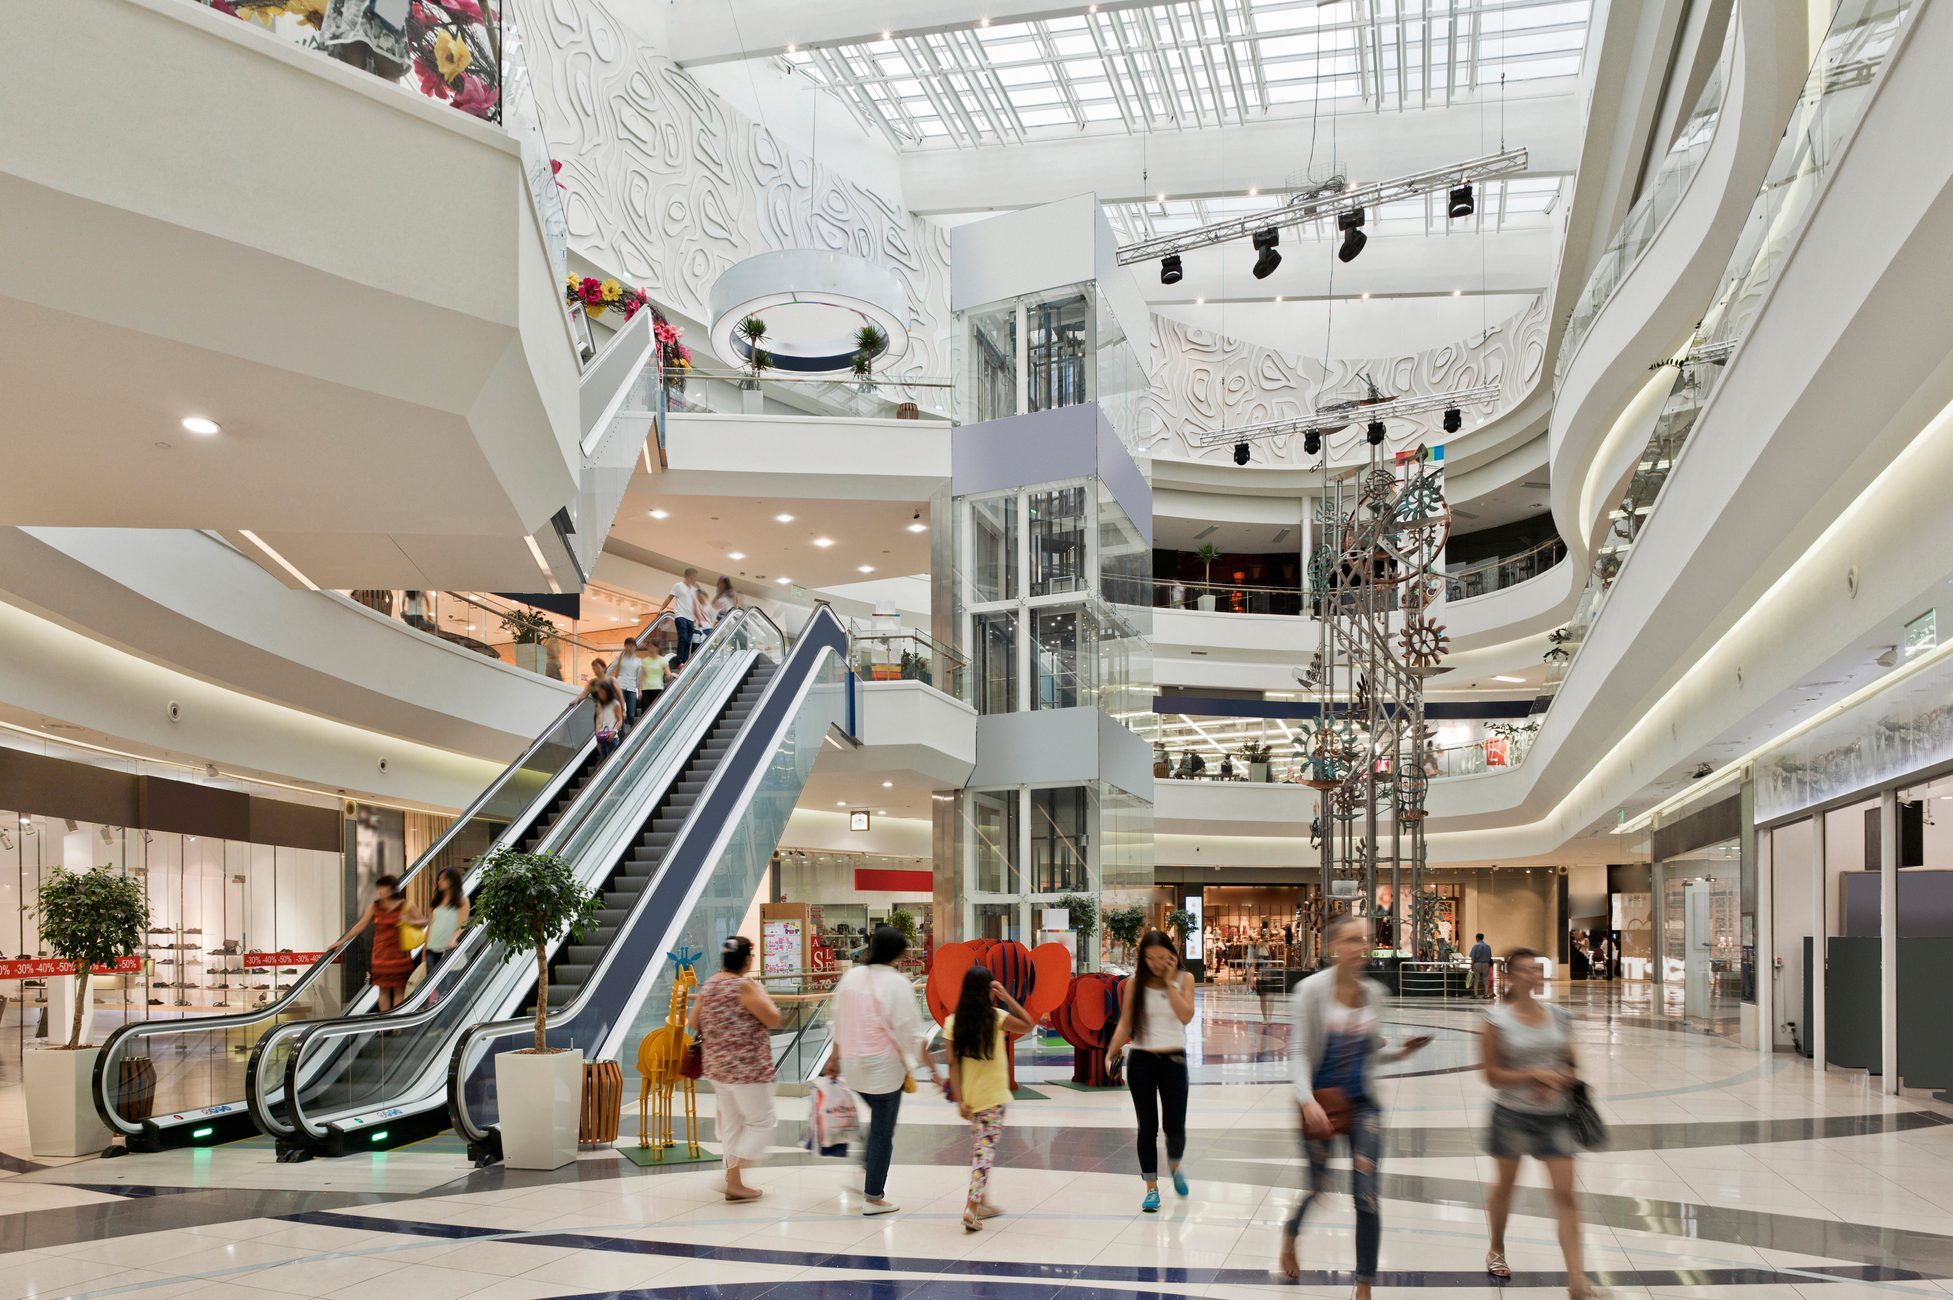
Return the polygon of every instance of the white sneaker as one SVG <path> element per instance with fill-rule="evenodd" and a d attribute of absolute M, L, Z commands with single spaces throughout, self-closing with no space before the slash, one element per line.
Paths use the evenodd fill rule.
<path fill-rule="evenodd" d="M 880 1203 L 866 1202 L 862 1211 L 863 1217 L 872 1217 L 895 1213 L 900 1208 L 892 1202 L 884 1201 Z"/>

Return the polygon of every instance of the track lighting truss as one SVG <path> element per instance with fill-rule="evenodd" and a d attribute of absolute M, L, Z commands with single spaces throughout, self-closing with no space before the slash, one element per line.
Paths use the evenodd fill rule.
<path fill-rule="evenodd" d="M 1196 249 L 1251 237 L 1259 231 L 1299 226 L 1318 220 L 1333 220 L 1341 214 L 1432 193 L 1448 196 L 1453 189 L 1477 181 L 1523 171 L 1528 163 L 1528 151 L 1522 147 L 1439 168 L 1425 170 L 1375 184 L 1328 193 L 1318 191 L 1300 192 L 1274 211 L 1252 213 L 1189 230 L 1170 233 L 1124 245 L 1118 250 L 1117 261 L 1122 265 L 1157 260 Z"/>
<path fill-rule="evenodd" d="M 1195 446 L 1206 447 L 1248 443 L 1300 434 L 1306 441 L 1334 433 L 1360 420 L 1367 422 L 1395 419 L 1494 401 L 1504 392 L 1500 384 L 1491 384 L 1439 394 L 1368 401 L 1349 400 L 1330 404 L 1314 415 L 1206 431 L 1194 437 Z"/>

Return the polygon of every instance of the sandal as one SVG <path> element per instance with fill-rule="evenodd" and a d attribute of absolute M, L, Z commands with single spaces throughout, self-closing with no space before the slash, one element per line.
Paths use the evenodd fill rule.
<path fill-rule="evenodd" d="M 982 1221 L 976 1211 L 970 1208 L 966 1208 L 962 1216 L 962 1225 L 966 1233 L 974 1233 L 982 1230 Z"/>
<path fill-rule="evenodd" d="M 1502 1252 L 1488 1250 L 1485 1265 L 1488 1275 L 1504 1280 L 1509 1280 L 1513 1274 Z"/>

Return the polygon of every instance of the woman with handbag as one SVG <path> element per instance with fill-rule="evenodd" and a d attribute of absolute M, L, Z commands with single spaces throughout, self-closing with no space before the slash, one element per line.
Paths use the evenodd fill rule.
<path fill-rule="evenodd" d="M 926 1037 L 910 982 L 893 965 L 907 950 L 908 942 L 900 931 L 882 924 L 870 936 L 863 962 L 848 971 L 836 985 L 832 1014 L 836 1048 L 841 1056 L 841 1076 L 870 1112 L 865 1150 L 864 1217 L 894 1213 L 898 1207 L 886 1198 L 886 1183 L 902 1096 L 916 1087 L 908 1062 L 920 1061 L 940 1089 L 943 1079 L 932 1056 L 925 1050 Z"/>
<path fill-rule="evenodd" d="M 1134 975 L 1122 984 L 1120 1019 L 1107 1050 L 1107 1072 L 1118 1075 L 1120 1050 L 1130 1044 L 1125 1071 L 1138 1125 L 1137 1146 L 1139 1168 L 1147 1189 L 1141 1207 L 1144 1213 L 1157 1213 L 1161 1205 L 1157 1176 L 1158 1140 L 1163 1120 L 1170 1177 L 1178 1196 L 1187 1197 L 1190 1188 L 1179 1166 L 1186 1146 L 1185 1121 L 1189 1085 L 1185 1030 L 1194 1013 L 1193 976 L 1182 968 L 1170 936 L 1154 928 L 1142 936 L 1136 953 Z"/>
<path fill-rule="evenodd" d="M 1581 1142 L 1571 1108 L 1590 1105 L 1578 1078 L 1571 1035 L 1572 1016 L 1562 1008 L 1539 1000 L 1544 975 L 1537 954 L 1521 947 L 1506 957 L 1507 999 L 1484 1013 L 1480 1059 L 1487 1082 L 1495 1089 L 1486 1147 L 1495 1164 L 1495 1179 L 1487 1197 L 1489 1245 L 1485 1268 L 1493 1278 L 1508 1279 L 1512 1272 L 1505 1258 L 1505 1228 L 1521 1158 L 1528 1156 L 1541 1160 L 1548 1173 L 1571 1298 L 1585 1300 L 1594 1292 L 1583 1271 L 1582 1228 L 1572 1160 Z"/>
<path fill-rule="evenodd" d="M 1363 975 L 1372 948 L 1368 919 L 1340 912 L 1325 921 L 1322 947 L 1329 965 L 1298 984 L 1290 1000 L 1291 1022 L 1289 1056 L 1309 1170 L 1308 1186 L 1287 1221 L 1278 1270 L 1290 1280 L 1300 1277 L 1297 1243 L 1307 1210 L 1328 1188 L 1332 1140 L 1340 1135 L 1348 1141 L 1356 1224 L 1355 1300 L 1369 1300 L 1377 1274 L 1381 1229 L 1378 1187 L 1382 1128 L 1380 1110 L 1371 1087 L 1371 1067 L 1409 1057 L 1429 1042 L 1428 1036 L 1412 1036 L 1392 1051 L 1381 1033 L 1381 1011 L 1386 989 Z"/>
<path fill-rule="evenodd" d="M 775 1124 L 773 1059 L 769 1031 L 779 1026 L 783 1015 L 761 984 L 750 977 L 755 944 L 743 935 L 725 939 L 721 952 L 722 969 L 700 986 L 688 1019 L 700 1042 L 700 1076 L 713 1083 L 716 1127 L 726 1173 L 723 1191 L 727 1201 L 741 1202 L 759 1199 L 763 1192 L 743 1181 L 742 1170 L 763 1158 Z"/>

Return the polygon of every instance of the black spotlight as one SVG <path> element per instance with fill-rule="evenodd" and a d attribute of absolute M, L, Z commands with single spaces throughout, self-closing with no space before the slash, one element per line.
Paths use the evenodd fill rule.
<path fill-rule="evenodd" d="M 1162 285 L 1171 285 L 1179 283 L 1183 277 L 1182 260 L 1180 254 L 1169 254 L 1162 259 L 1160 277 Z"/>
<path fill-rule="evenodd" d="M 1318 455 L 1322 448 L 1322 438 L 1319 432 L 1312 431 L 1304 433 L 1303 446 L 1305 455 L 1310 456 Z"/>
<path fill-rule="evenodd" d="M 1272 227 L 1253 234 L 1252 243 L 1258 253 L 1253 269 L 1254 278 L 1265 279 L 1280 265 L 1282 258 L 1276 247 L 1279 241 L 1278 230 Z"/>
<path fill-rule="evenodd" d="M 1453 219 L 1471 216 L 1475 210 L 1474 191 L 1472 185 L 1468 183 L 1449 190 L 1448 216 Z"/>
<path fill-rule="evenodd" d="M 1339 260 L 1345 263 L 1351 262 L 1360 254 L 1367 242 L 1367 237 L 1361 229 L 1365 221 L 1364 209 L 1356 208 L 1339 214 L 1337 222 L 1339 230 L 1343 232 L 1342 242 L 1337 254 Z"/>
<path fill-rule="evenodd" d="M 1455 433 L 1459 431 L 1462 425 L 1462 418 L 1460 408 L 1452 407 L 1443 411 L 1442 426 L 1443 430 L 1448 433 Z"/>
<path fill-rule="evenodd" d="M 1368 443 L 1373 446 L 1381 445 L 1385 438 L 1385 425 L 1380 421 L 1373 420 L 1368 423 L 1366 434 Z"/>
<path fill-rule="evenodd" d="M 1250 458 L 1250 444 L 1244 441 L 1233 445 L 1233 460 L 1236 465 L 1248 465 Z"/>

